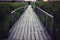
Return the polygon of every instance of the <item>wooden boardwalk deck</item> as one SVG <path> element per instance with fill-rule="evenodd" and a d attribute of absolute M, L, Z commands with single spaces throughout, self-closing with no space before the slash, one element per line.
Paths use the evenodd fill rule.
<path fill-rule="evenodd" d="M 9 40 L 52 40 L 47 32 L 43 27 L 41 24 L 39 19 L 36 15 L 31 6 L 30 4 L 24 13 L 23 13 L 19 19 L 19 21 L 18 19 L 16 23 L 15 23 L 10 31 L 11 34 L 10 35 L 8 39 Z"/>

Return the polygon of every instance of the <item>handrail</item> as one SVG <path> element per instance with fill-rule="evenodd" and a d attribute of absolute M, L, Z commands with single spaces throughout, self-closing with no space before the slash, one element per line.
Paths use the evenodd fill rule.
<path fill-rule="evenodd" d="M 20 7 L 12 11 L 11 13 L 13 13 L 19 9 L 26 7 L 28 6 L 26 5 L 22 7 Z"/>
<path fill-rule="evenodd" d="M 40 8 L 36 6 L 36 8 L 37 8 L 43 12 L 47 15 L 51 17 L 52 19 L 54 16 L 48 13 Z"/>
<path fill-rule="evenodd" d="M 16 9 L 11 12 L 12 13 L 13 13 L 19 9 L 23 8 L 24 7 L 20 7 Z"/>
<path fill-rule="evenodd" d="M 10 27 L 12 27 L 17 20 L 18 18 L 16 17 L 16 13 L 15 12 L 18 12 L 18 10 L 20 10 L 19 12 L 23 13 L 27 7 L 28 5 L 26 5 L 22 7 L 20 7 L 16 9 L 11 12 L 11 18 L 10 18 Z M 9 33 L 10 33 L 10 30 Z M 22 11 L 23 10 L 23 11 Z M 20 16 L 19 16 L 20 17 Z M 15 18 L 16 18 L 16 19 Z M 15 19 L 15 20 L 14 19 Z"/>
<path fill-rule="evenodd" d="M 47 22 L 45 24 L 45 26 L 48 31 L 48 22 L 49 24 L 48 20 L 49 22 L 48 17 L 49 17 L 52 19 L 50 20 L 51 22 L 50 26 L 51 25 L 50 29 L 51 27 L 50 32 L 51 36 L 52 34 L 53 29 L 51 28 L 53 28 L 53 24 L 54 16 L 48 13 L 42 9 L 36 6 L 34 7 L 40 10 L 39 11 L 43 12 L 44 15 L 45 13 L 45 18 L 46 16 L 45 21 L 42 20 L 43 22 Z M 40 17 L 39 17 L 40 19 L 42 18 Z"/>

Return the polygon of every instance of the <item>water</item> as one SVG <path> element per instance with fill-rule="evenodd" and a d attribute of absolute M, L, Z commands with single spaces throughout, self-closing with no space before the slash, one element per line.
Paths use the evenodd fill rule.
<path fill-rule="evenodd" d="M 10 31 L 11 34 L 10 35 L 8 39 L 9 40 L 51 40 L 51 39 L 46 30 L 44 29 L 46 28 L 43 28 L 42 24 L 41 24 L 39 19 L 36 15 L 31 6 L 30 4 L 24 13 L 23 13 L 19 19 L 19 21 L 18 19 L 16 23 L 15 23 Z"/>

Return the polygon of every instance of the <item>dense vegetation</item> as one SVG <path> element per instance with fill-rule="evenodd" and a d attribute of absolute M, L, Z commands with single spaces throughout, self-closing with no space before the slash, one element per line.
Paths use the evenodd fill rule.
<path fill-rule="evenodd" d="M 36 6 L 40 7 L 41 8 L 50 14 L 54 16 L 54 23 L 53 28 L 53 32 L 52 36 L 54 40 L 60 40 L 60 2 L 55 2 L 57 1 L 53 2 L 43 2 L 39 1 L 41 2 L 36 2 Z"/>
<path fill-rule="evenodd" d="M 15 9 L 19 7 L 25 6 L 27 4 L 23 2 L 0 2 L 0 40 L 7 38 L 9 34 L 8 33 L 8 32 L 10 28 L 9 27 L 11 15 L 11 11 L 13 11 Z M 19 16 L 18 12 L 16 13 L 17 17 Z"/>

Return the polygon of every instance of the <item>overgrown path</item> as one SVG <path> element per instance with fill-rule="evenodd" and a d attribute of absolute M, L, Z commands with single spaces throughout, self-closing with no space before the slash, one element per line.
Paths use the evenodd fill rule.
<path fill-rule="evenodd" d="M 51 39 L 46 30 L 45 31 L 45 27 L 44 29 L 43 26 L 40 21 L 39 18 L 38 18 L 33 10 L 34 9 L 30 6 L 32 5 L 29 5 L 25 12 L 24 12 L 16 23 L 15 23 L 10 31 L 11 33 L 8 39 L 9 40 L 51 40 Z"/>

